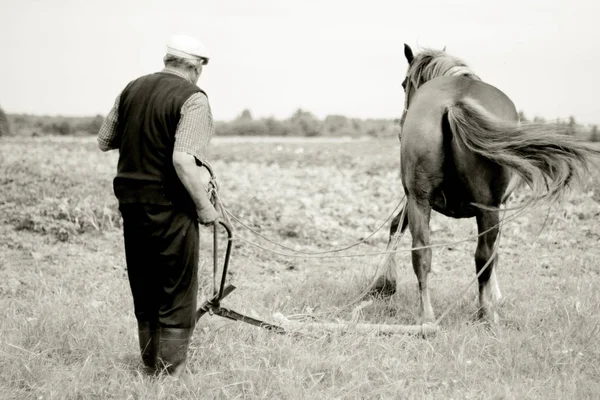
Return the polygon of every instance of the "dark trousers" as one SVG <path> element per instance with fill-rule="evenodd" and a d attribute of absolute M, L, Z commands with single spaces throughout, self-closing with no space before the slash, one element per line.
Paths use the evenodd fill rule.
<path fill-rule="evenodd" d="M 136 318 L 139 322 L 165 328 L 193 328 L 195 324 L 196 300 L 198 285 L 199 228 L 196 216 L 172 206 L 141 204 L 121 204 L 120 209 L 123 221 L 124 240 L 128 275 L 133 298 Z"/>

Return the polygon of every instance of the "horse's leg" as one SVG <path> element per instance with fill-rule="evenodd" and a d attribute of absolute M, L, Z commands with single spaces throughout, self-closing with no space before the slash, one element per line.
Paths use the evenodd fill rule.
<path fill-rule="evenodd" d="M 498 227 L 499 219 L 499 211 L 481 211 L 477 218 L 478 231 L 480 235 L 478 239 L 478 243 L 475 255 L 476 270 L 478 274 L 493 255 L 496 240 L 497 240 L 499 231 Z M 479 277 L 479 300 L 480 306 L 479 313 L 479 317 L 493 323 L 497 323 L 499 318 L 497 312 L 497 304 L 500 300 L 501 296 L 494 270 L 497 263 L 498 258 L 497 253 L 484 272 Z M 488 232 L 481 234 L 487 230 Z"/>
<path fill-rule="evenodd" d="M 428 276 L 431 269 L 432 252 L 431 248 L 422 248 L 430 245 L 430 231 L 429 224 L 431 212 L 431 207 L 428 200 L 408 198 L 408 220 L 412 238 L 412 245 L 414 250 L 412 250 L 412 260 L 413 268 L 418 280 L 418 284 L 420 300 L 420 323 L 433 322 L 435 318 L 431 303 L 428 282 Z"/>
<path fill-rule="evenodd" d="M 496 264 L 491 273 L 489 281 L 489 285 L 491 286 L 492 296 L 496 305 L 500 304 L 502 302 L 503 298 L 499 285 L 497 278 L 496 271 L 497 261 L 499 260 L 495 260 Z"/>
<path fill-rule="evenodd" d="M 386 255 L 385 262 L 381 272 L 377 274 L 373 282 L 369 288 L 369 293 L 385 297 L 393 295 L 396 291 L 397 279 L 397 275 L 396 254 L 391 253 Z M 399 234 L 404 232 L 408 224 L 408 221 L 405 214 L 406 206 L 405 204 L 393 219 L 391 223 L 388 243 L 386 248 L 386 252 L 395 250 L 398 242 L 395 237 L 399 228 L 400 230 Z M 402 226 L 400 226 L 401 221 L 400 221 L 403 217 Z"/>
<path fill-rule="evenodd" d="M 492 269 L 489 281 L 489 285 L 491 286 L 492 293 L 492 297 L 497 305 L 501 304 L 503 300 L 503 296 L 501 292 L 497 277 L 496 269 L 498 262 L 498 256 L 496 256 L 495 264 L 493 269 Z M 501 205 L 500 208 L 502 209 L 505 205 Z"/>

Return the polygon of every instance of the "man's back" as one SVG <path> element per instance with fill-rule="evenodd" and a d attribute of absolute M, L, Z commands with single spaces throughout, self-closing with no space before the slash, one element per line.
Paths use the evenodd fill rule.
<path fill-rule="evenodd" d="M 114 183 L 115 194 L 122 204 L 133 203 L 168 204 L 182 203 L 186 207 L 191 205 L 191 200 L 178 178 L 175 171 L 172 158 L 176 131 L 181 115 L 181 108 L 191 95 L 201 91 L 197 86 L 178 76 L 163 71 L 138 78 L 130 83 L 123 91 L 120 98 L 117 131 L 120 138 L 118 170 Z"/>

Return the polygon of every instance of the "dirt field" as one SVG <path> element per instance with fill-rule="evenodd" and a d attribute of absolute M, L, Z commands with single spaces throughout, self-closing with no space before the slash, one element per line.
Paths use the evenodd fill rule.
<path fill-rule="evenodd" d="M 118 154 L 99 152 L 93 138 L 3 138 L 0 142 L 0 258 L 0 399 L 66 399 L 287 398 L 295 399 L 364 398 L 546 399 L 597 398 L 600 394 L 600 245 L 600 180 L 596 175 L 557 205 L 545 205 L 506 224 L 500 249 L 498 276 L 505 300 L 501 308 L 502 322 L 494 332 L 475 321 L 477 288 L 472 287 L 464 298 L 456 299 L 461 289 L 474 277 L 474 241 L 434 249 L 432 288 L 433 306 L 437 314 L 458 300 L 435 337 L 381 336 L 351 334 L 300 338 L 275 335 L 253 327 L 206 316 L 196 329 L 189 366 L 191 377 L 189 386 L 165 378 L 151 379 L 142 374 L 137 349 L 137 333 L 125 267 L 119 217 L 111 185 Z M 214 141 L 211 155 L 225 203 L 235 215 L 267 237 L 296 249 L 320 251 L 356 242 L 377 228 L 397 205 L 401 194 L 398 141 L 241 141 Z M 278 312 L 292 319 L 331 321 L 353 319 L 353 302 L 370 281 L 382 256 L 335 258 L 293 258 L 276 255 L 237 240 L 233 253 L 230 279 L 238 288 L 224 303 L 238 311 L 268 319 Z M 410 265 L 410 254 L 405 251 L 396 255 L 401 269 L 398 293 L 388 300 L 377 300 L 354 316 L 361 322 L 414 324 L 417 310 L 416 280 Z M 434 216 L 431 224 L 435 243 L 457 242 L 476 233 L 475 221 Z M 211 231 L 202 229 L 201 277 L 204 293 L 209 292 Z M 387 241 L 387 226 L 373 238 L 344 254 L 382 251 Z M 237 234 L 269 248 L 275 248 L 236 224 Z M 411 247 L 408 233 L 400 247 Z"/>

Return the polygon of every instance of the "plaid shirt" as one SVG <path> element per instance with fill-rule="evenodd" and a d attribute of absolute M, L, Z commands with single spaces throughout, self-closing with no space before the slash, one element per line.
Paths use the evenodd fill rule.
<path fill-rule="evenodd" d="M 205 156 L 208 145 L 214 133 L 214 125 L 211 110 L 208 99 L 203 93 L 199 92 L 189 97 L 180 110 L 181 116 L 176 130 L 175 137 L 174 151 L 180 151 L 192 155 L 202 163 L 206 162 Z M 119 144 L 117 129 L 118 113 L 118 109 L 120 101 L 120 94 L 118 95 L 112 108 L 104 120 L 98 134 L 98 144 L 102 147 L 110 149 L 117 149 Z M 187 79 L 185 75 L 179 71 L 168 67 L 163 69 L 163 72 L 167 72 L 181 77 Z"/>

